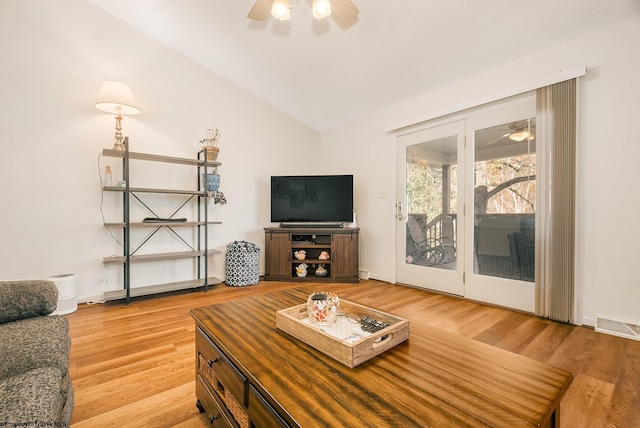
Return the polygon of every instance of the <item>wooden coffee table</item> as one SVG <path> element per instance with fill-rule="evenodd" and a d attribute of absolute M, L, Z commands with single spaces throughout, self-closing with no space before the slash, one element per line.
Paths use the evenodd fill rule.
<path fill-rule="evenodd" d="M 228 426 L 286 426 L 303 427 L 326 426 L 418 427 L 435 426 L 547 427 L 559 426 L 559 402 L 573 379 L 570 372 L 414 321 L 410 325 L 409 339 L 355 368 L 346 366 L 276 328 L 275 312 L 307 301 L 308 288 L 301 288 L 194 309 L 190 311 L 196 323 L 197 368 L 196 389 L 198 404 L 214 421 L 221 420 Z"/>

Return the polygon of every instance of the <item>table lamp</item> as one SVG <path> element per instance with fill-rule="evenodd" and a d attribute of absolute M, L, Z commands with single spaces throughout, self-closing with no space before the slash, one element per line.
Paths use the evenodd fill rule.
<path fill-rule="evenodd" d="M 136 105 L 133 95 L 128 85 L 123 82 L 112 80 L 105 80 L 102 85 L 95 106 L 98 110 L 116 114 L 116 124 L 115 141 L 113 150 L 124 151 L 121 122 L 123 114 L 138 114 L 142 111 Z"/>

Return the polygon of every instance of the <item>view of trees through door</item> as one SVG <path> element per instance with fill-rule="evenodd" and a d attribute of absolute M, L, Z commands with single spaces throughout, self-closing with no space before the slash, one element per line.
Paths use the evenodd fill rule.
<path fill-rule="evenodd" d="M 474 273 L 478 274 L 533 282 L 535 274 L 535 216 L 536 184 L 535 117 L 475 131 L 474 182 Z"/>
<path fill-rule="evenodd" d="M 452 154 L 456 152 L 456 138 L 448 137 L 440 140 L 421 143 L 409 149 L 410 156 L 406 168 L 407 234 L 406 258 L 410 263 L 450 270 L 456 270 L 456 212 L 458 192 L 457 187 L 458 165 L 444 162 L 438 162 L 433 158 L 429 158 L 419 154 L 426 152 L 434 146 L 442 147 L 438 154 L 447 153 Z"/>
<path fill-rule="evenodd" d="M 528 281 L 534 281 L 534 236 L 536 184 L 535 117 L 475 131 L 474 198 L 474 273 L 479 274 Z M 426 251 L 408 244 L 405 256 L 410 262 L 443 269 L 456 270 L 456 219 L 458 166 L 434 162 L 414 154 L 408 158 L 406 167 L 407 231 L 407 243 L 415 243 L 417 234 L 424 237 Z M 446 148 L 446 140 L 437 142 Z M 421 145 L 410 149 L 417 153 Z M 422 145 L 433 145 L 434 141 Z"/>
<path fill-rule="evenodd" d="M 412 132 L 399 137 L 396 149 L 397 172 L 396 193 L 399 197 L 396 204 L 397 282 L 463 296 L 464 291 L 463 274 L 465 253 L 458 250 L 464 247 L 464 219 L 461 213 L 465 179 L 461 169 L 464 162 L 465 120 L 460 120 Z"/>
<path fill-rule="evenodd" d="M 464 118 L 403 134 L 397 139 L 396 190 L 398 197 L 396 205 L 397 256 L 396 277 L 399 282 L 460 295 L 467 298 L 533 312 L 535 303 L 536 249 L 536 205 L 542 189 L 536 187 L 538 166 L 536 150 L 536 98 L 528 93 L 473 111 Z"/>

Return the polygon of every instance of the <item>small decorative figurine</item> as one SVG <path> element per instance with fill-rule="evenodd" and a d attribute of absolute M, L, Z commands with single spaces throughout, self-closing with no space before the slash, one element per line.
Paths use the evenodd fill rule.
<path fill-rule="evenodd" d="M 308 265 L 304 263 L 302 263 L 296 267 L 296 273 L 298 277 L 306 277 L 307 273 L 307 269 Z"/>
<path fill-rule="evenodd" d="M 294 257 L 298 260 L 304 260 L 306 257 L 306 251 L 304 250 L 299 250 L 294 252 Z"/>
<path fill-rule="evenodd" d="M 327 269 L 325 268 L 323 264 L 319 264 L 315 271 L 315 275 L 321 277 L 323 277 L 327 275 L 328 273 Z"/>
<path fill-rule="evenodd" d="M 319 260 L 329 260 L 330 258 L 328 251 L 322 251 L 319 256 Z"/>

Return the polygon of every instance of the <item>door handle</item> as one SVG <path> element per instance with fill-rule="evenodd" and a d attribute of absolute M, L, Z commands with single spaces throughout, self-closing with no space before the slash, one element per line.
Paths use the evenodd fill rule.
<path fill-rule="evenodd" d="M 402 206 L 402 202 L 397 202 L 396 205 L 396 218 L 398 221 L 402 221 L 403 219 Z"/>

